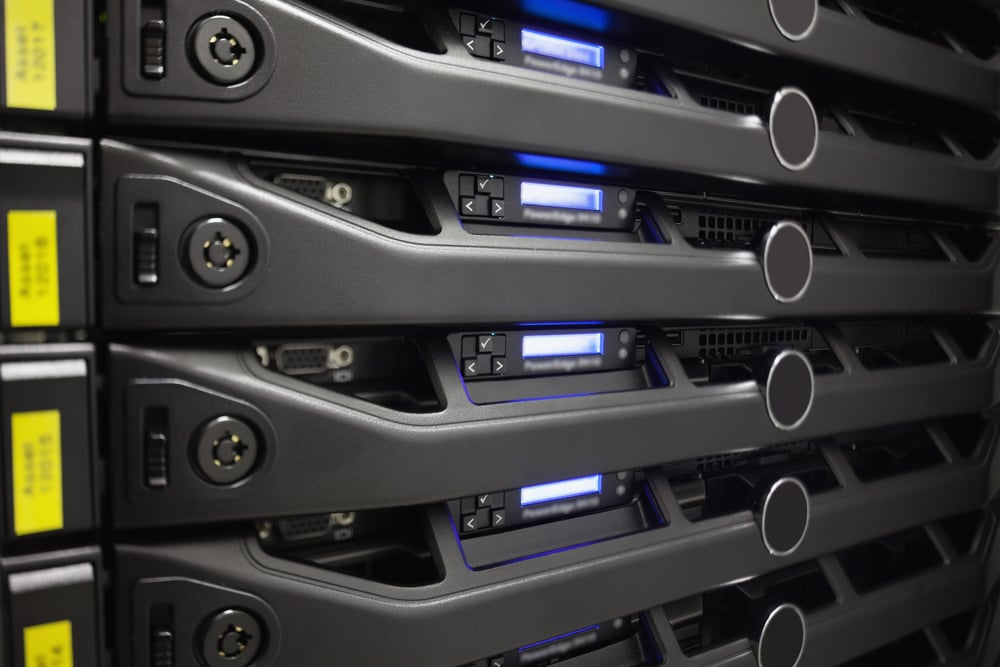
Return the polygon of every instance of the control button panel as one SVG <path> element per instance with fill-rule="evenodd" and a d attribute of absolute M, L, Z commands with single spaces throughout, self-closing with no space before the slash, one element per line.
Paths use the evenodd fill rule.
<path fill-rule="evenodd" d="M 635 212 L 636 194 L 633 189 L 607 185 L 596 185 L 564 181 L 554 181 L 505 175 L 458 172 L 447 172 L 445 180 L 459 216 L 464 221 L 506 225 L 511 224 L 621 231 L 632 231 L 637 225 Z"/>
<path fill-rule="evenodd" d="M 563 480 L 503 491 L 487 492 L 449 502 L 449 508 L 462 536 L 502 530 L 509 527 L 560 519 L 632 502 L 637 492 L 637 479 L 635 473 L 628 471 Z"/>
<path fill-rule="evenodd" d="M 506 374 L 507 368 L 506 345 L 506 334 L 491 334 L 465 335 L 461 337 L 462 373 L 464 377 L 495 376 L 501 376 Z"/>
<path fill-rule="evenodd" d="M 478 57 L 502 61 L 506 59 L 505 30 L 505 22 L 485 16 L 463 13 L 460 16 L 460 29 L 463 43 L 471 55 Z"/>
<path fill-rule="evenodd" d="M 459 362 L 462 377 L 467 380 L 586 373 L 630 369 L 643 361 L 644 350 L 635 328 L 606 328 L 589 330 L 567 329 L 535 329 L 498 332 L 474 332 L 450 335 L 449 341 Z"/>
<path fill-rule="evenodd" d="M 568 34 L 562 31 L 552 31 L 473 12 L 453 10 L 451 14 L 463 46 L 472 57 L 557 75 L 625 88 L 633 87 L 636 80 L 638 53 L 633 49 L 607 43 L 598 37 Z"/>
<path fill-rule="evenodd" d="M 503 218 L 505 211 L 504 188 L 504 178 L 489 175 L 477 174 L 461 174 L 459 178 L 459 211 L 462 216 Z"/>

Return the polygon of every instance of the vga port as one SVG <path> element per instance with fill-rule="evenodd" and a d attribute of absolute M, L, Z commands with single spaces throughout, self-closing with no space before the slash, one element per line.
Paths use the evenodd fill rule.
<path fill-rule="evenodd" d="M 334 182 L 324 177 L 306 174 L 282 173 L 272 178 L 275 184 L 309 198 L 340 208 L 346 207 L 353 198 L 353 189 L 347 182 Z"/>
<path fill-rule="evenodd" d="M 354 356 L 353 348 L 347 345 L 336 346 L 325 344 L 284 344 L 276 347 L 273 354 L 275 365 L 278 371 L 290 375 L 305 375 L 321 373 L 350 366 L 353 362 Z"/>

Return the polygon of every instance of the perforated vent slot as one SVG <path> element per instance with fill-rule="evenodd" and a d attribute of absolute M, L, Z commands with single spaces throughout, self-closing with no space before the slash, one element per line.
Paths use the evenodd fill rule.
<path fill-rule="evenodd" d="M 961 0 L 956 0 L 943 4 L 929 0 L 849 0 L 867 19 L 883 27 L 951 50 L 956 48 L 966 51 L 980 58 L 988 59 L 997 53 L 999 27 L 997 16 L 987 8 Z"/>
<path fill-rule="evenodd" d="M 996 145 L 996 138 L 991 130 L 977 123 L 969 124 L 959 118 L 946 116 L 927 119 L 922 116 L 923 111 L 906 108 L 881 108 L 875 109 L 851 107 L 850 112 L 854 120 L 869 137 L 878 142 L 946 155 L 955 155 L 955 151 L 944 140 L 941 132 L 955 133 L 963 147 L 971 155 L 980 159 L 990 154 Z"/>
<path fill-rule="evenodd" d="M 942 420 L 942 426 L 956 449 L 966 458 L 972 456 L 983 437 L 988 424 L 987 420 L 979 415 L 963 415 L 949 418 Z"/>
<path fill-rule="evenodd" d="M 967 134 L 960 129 L 956 131 L 954 129 L 950 135 L 961 147 L 967 153 L 972 157 L 978 160 L 984 160 L 990 156 L 997 148 L 998 142 L 996 138 L 985 134 Z"/>
<path fill-rule="evenodd" d="M 941 527 L 958 554 L 965 555 L 970 554 L 975 546 L 976 540 L 985 522 L 985 512 L 981 510 L 977 510 L 946 519 L 941 522 Z"/>
<path fill-rule="evenodd" d="M 926 326 L 914 323 L 858 323 L 841 325 L 841 331 L 854 348 L 864 366 L 871 370 L 923 365 L 946 362 L 949 358 Z"/>
<path fill-rule="evenodd" d="M 974 319 L 944 322 L 944 327 L 967 358 L 972 359 L 978 359 L 993 331 L 984 320 Z"/>
<path fill-rule="evenodd" d="M 770 95 L 766 90 L 729 81 L 719 78 L 685 70 L 676 70 L 676 73 L 692 98 L 703 107 L 711 109 L 746 115 L 764 115 L 768 112 Z"/>
<path fill-rule="evenodd" d="M 772 328 L 764 328 L 721 330 L 698 334 L 699 351 L 698 356 L 722 358 L 736 356 L 740 350 L 751 349 L 756 346 L 765 346 L 774 344 L 791 343 L 796 347 L 808 349 L 812 336 L 812 331 L 806 327 L 776 327 Z"/>
<path fill-rule="evenodd" d="M 866 482 L 914 471 L 944 463 L 944 457 L 925 429 L 918 426 L 911 426 L 897 429 L 893 431 L 888 430 L 859 436 L 842 445 L 841 448 L 859 479 Z"/>
<path fill-rule="evenodd" d="M 973 630 L 980 613 L 979 609 L 971 609 L 953 616 L 939 623 L 939 627 L 953 650 L 960 651 L 969 646 L 973 637 Z"/>
<path fill-rule="evenodd" d="M 308 4 L 339 19 L 391 41 L 406 47 L 432 53 L 439 53 L 443 52 L 436 38 L 431 36 L 424 24 L 416 4 L 408 1 L 382 0 L 373 1 L 365 0 L 306 0 Z"/>
<path fill-rule="evenodd" d="M 994 236 L 981 228 L 975 227 L 964 227 L 960 228 L 950 227 L 945 230 L 945 233 L 967 260 L 971 262 L 975 262 L 982 258 L 993 243 Z"/>
<path fill-rule="evenodd" d="M 684 655 L 695 655 L 740 638 L 748 637 L 758 629 L 756 625 L 776 606 L 787 603 L 796 604 L 806 615 L 833 603 L 836 597 L 821 569 L 815 562 L 807 562 L 734 585 L 677 602 L 664 608 Z"/>
<path fill-rule="evenodd" d="M 879 25 L 910 36 L 942 46 L 949 47 L 948 42 L 935 26 L 935 22 L 931 21 L 918 9 L 914 11 L 919 2 L 904 3 L 893 0 L 856 0 L 852 3 L 859 7 L 863 14 L 870 20 Z"/>
<path fill-rule="evenodd" d="M 924 634 L 920 632 L 909 635 L 841 665 L 841 667 L 885 667 L 891 665 L 895 665 L 911 667 L 927 667 L 938 664 L 937 654 Z"/>
<path fill-rule="evenodd" d="M 907 578 L 942 564 L 942 558 L 923 528 L 914 528 L 877 540 L 846 549 L 838 554 L 838 558 L 855 589 L 862 594 Z"/>
<path fill-rule="evenodd" d="M 875 258 L 937 260 L 943 260 L 947 258 L 943 251 L 925 226 L 918 223 L 907 224 L 876 221 L 855 221 L 841 218 L 838 223 L 838 228 L 848 235 L 865 256 Z"/>
<path fill-rule="evenodd" d="M 706 470 L 704 459 L 665 467 L 666 473 L 671 476 L 672 487 L 686 518 L 692 521 L 698 521 L 752 509 L 757 506 L 774 482 L 781 478 L 792 477 L 800 480 L 812 496 L 836 488 L 839 483 L 813 444 L 790 445 L 785 451 L 774 450 L 753 455 L 745 455 L 738 461 L 729 458 L 729 467 L 718 470 Z M 691 467 L 700 470 L 692 476 Z"/>
<path fill-rule="evenodd" d="M 713 205 L 702 200 L 694 201 L 685 199 L 681 196 L 664 193 L 660 195 L 666 205 L 669 216 L 676 223 L 685 239 L 695 247 L 714 249 L 751 249 L 759 247 L 767 230 L 779 221 L 794 221 L 803 227 L 812 244 L 814 254 L 840 253 L 838 248 L 821 223 L 806 218 L 802 211 L 790 209 L 768 209 L 748 203 L 744 206 L 730 202 Z"/>
<path fill-rule="evenodd" d="M 751 217 L 745 217 L 734 211 L 710 210 L 705 210 L 698 215 L 698 240 L 706 245 L 716 246 L 724 243 L 734 245 L 749 245 L 755 241 L 761 232 L 765 231 L 778 221 L 778 218 L 761 216 Z"/>
<path fill-rule="evenodd" d="M 786 462 L 792 457 L 814 453 L 815 448 L 812 442 L 808 441 L 776 445 L 751 452 L 730 452 L 695 458 L 691 460 L 672 463 L 665 467 L 665 471 L 671 479 L 679 479 L 687 476 L 739 468 L 747 466 L 758 466 L 775 464 Z"/>
<path fill-rule="evenodd" d="M 803 351 L 809 358 L 817 375 L 840 371 L 841 365 L 821 335 L 811 328 L 798 324 L 796 325 L 712 328 L 708 329 L 668 330 L 667 335 L 677 336 L 683 331 L 683 344 L 675 348 L 690 379 L 697 384 L 712 384 L 752 380 L 772 351 L 780 349 L 793 348 Z"/>

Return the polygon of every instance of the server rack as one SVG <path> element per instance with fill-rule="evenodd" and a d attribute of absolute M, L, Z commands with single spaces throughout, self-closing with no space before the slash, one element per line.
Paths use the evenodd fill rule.
<path fill-rule="evenodd" d="M 11 510 L 0 521 L 0 658 L 17 665 L 72 656 L 74 665 L 241 667 L 290 664 L 609 667 L 648 665 L 994 665 L 999 658 L 996 606 L 998 159 L 997 93 L 1000 10 L 989 2 L 893 2 L 889 0 L 522 1 L 354 0 L 87 0 L 5 0 L 0 117 L 0 209 L 4 210 L 0 292 L 0 470 Z M 59 498 L 42 507 L 23 498 L 25 453 L 52 457 L 53 422 L 59 426 Z M 17 423 L 26 403 L 37 417 L 37 451 Z M 19 502 L 36 528 L 18 530 Z"/>

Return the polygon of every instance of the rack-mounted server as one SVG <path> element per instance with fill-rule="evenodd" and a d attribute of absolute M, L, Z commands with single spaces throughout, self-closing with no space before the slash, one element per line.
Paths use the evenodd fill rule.
<path fill-rule="evenodd" d="M 996 661 L 997 393 L 997 61 L 1000 21 L 995 3 L 874 0 L 721 0 L 684 6 L 644 1 L 220 0 L 210 8 L 188 0 L 4 0 L 0 15 L 0 431 L 0 662 L 165 667 L 256 667 L 291 664 L 608 667 L 662 665 L 775 667 L 991 664 Z"/>

